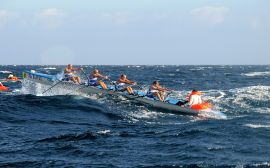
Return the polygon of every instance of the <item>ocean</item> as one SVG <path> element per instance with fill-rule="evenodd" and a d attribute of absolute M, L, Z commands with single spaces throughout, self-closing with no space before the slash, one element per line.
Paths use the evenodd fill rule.
<path fill-rule="evenodd" d="M 111 80 L 116 80 L 120 74 L 126 74 L 130 80 L 134 80 L 146 90 L 154 80 L 159 80 L 160 84 L 174 90 L 172 96 L 186 99 L 189 92 L 193 89 L 197 89 L 203 92 L 203 99 L 211 102 L 214 106 L 214 110 L 223 112 L 227 118 L 182 115 L 165 113 L 160 110 L 152 109 L 121 97 L 117 98 L 110 96 L 79 94 L 65 90 L 52 89 L 45 94 L 40 94 L 46 89 L 41 85 L 34 86 L 25 80 L 21 82 L 3 82 L 12 91 L 0 93 L 0 167 L 270 167 L 270 65 L 257 66 L 253 65 L 219 65 L 215 66 L 211 65 L 196 66 L 172 65 L 137 65 L 123 66 L 77 65 L 73 67 L 83 67 L 85 72 L 89 73 L 94 68 L 99 68 L 102 74 L 108 75 Z M 1 65 L 0 70 L 0 78 L 5 78 L 11 72 L 22 78 L 22 72 L 29 70 L 51 74 L 61 74 L 65 66 L 41 66 L 37 65 L 9 66 Z M 86 80 L 84 73 L 78 72 L 82 79 Z"/>

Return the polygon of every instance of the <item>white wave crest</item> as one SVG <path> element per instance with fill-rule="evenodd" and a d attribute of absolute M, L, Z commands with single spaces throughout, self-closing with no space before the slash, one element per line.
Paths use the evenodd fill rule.
<path fill-rule="evenodd" d="M 260 86 L 253 86 L 241 88 L 233 89 L 230 90 L 230 92 L 234 92 L 235 94 L 235 102 L 239 102 L 244 100 L 242 99 L 247 99 L 259 101 L 264 100 L 269 100 L 270 98 L 270 93 L 269 95 L 270 90 L 270 86 L 262 86 L 258 85 Z"/>
<path fill-rule="evenodd" d="M 110 130 L 101 130 L 103 131 L 99 131 L 96 133 L 101 134 L 107 134 L 111 132 Z"/>
<path fill-rule="evenodd" d="M 259 76 L 270 76 L 270 71 L 265 71 L 267 72 L 257 72 L 243 73 L 241 75 L 250 77 Z"/>
<path fill-rule="evenodd" d="M 207 69 L 212 69 L 214 67 L 198 67 L 194 68 L 188 70 L 195 71 L 199 71 Z"/>
<path fill-rule="evenodd" d="M 47 67 L 43 69 L 50 70 L 55 70 L 57 68 L 53 67 Z"/>
<path fill-rule="evenodd" d="M 162 115 L 162 113 L 160 113 L 153 111 L 143 110 L 139 110 L 141 111 L 137 111 L 130 114 L 130 118 L 131 117 L 135 119 L 147 119 L 152 118 L 150 119 L 156 118 L 160 115 Z"/>
<path fill-rule="evenodd" d="M 3 70 L 5 71 L 0 71 L 0 73 L 6 74 L 13 73 L 11 71 L 7 71 Z"/>
<path fill-rule="evenodd" d="M 201 111 L 198 116 L 200 117 L 198 118 L 209 119 L 216 119 L 223 120 L 227 119 L 227 116 L 223 113 L 222 112 L 209 110 L 210 111 Z"/>
<path fill-rule="evenodd" d="M 263 86 L 257 85 L 259 86 L 252 86 L 240 88 L 237 88 L 228 90 L 228 95 L 231 95 L 220 100 L 219 104 L 227 104 L 236 109 L 247 109 L 244 111 L 249 111 L 261 113 L 269 113 L 270 111 L 270 109 L 262 104 L 261 103 L 259 107 L 257 104 L 261 102 L 264 102 L 270 99 L 270 93 L 269 95 L 270 90 L 270 86 Z"/>
<path fill-rule="evenodd" d="M 252 128 L 270 128 L 270 125 L 254 124 L 246 124 L 245 126 Z"/>

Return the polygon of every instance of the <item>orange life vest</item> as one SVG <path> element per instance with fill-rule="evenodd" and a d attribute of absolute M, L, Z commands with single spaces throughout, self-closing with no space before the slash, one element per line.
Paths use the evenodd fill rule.
<path fill-rule="evenodd" d="M 12 81 L 18 80 L 18 78 L 13 76 L 14 77 L 6 78 L 9 80 L 14 80 Z"/>

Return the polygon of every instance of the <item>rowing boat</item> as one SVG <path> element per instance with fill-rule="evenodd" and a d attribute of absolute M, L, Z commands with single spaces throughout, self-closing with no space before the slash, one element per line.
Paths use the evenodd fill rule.
<path fill-rule="evenodd" d="M 120 92 L 112 90 L 104 90 L 98 87 L 83 85 L 74 84 L 73 82 L 69 81 L 64 81 L 60 82 L 59 81 L 56 77 L 55 75 L 51 75 L 42 73 L 40 73 L 33 71 L 27 71 L 23 73 L 23 75 L 24 80 L 27 80 L 36 83 L 38 83 L 49 86 L 52 86 L 58 83 L 58 87 L 68 88 L 72 88 L 71 90 L 78 93 L 85 93 L 90 95 L 95 94 L 102 94 L 107 95 L 122 96 L 128 99 L 133 100 L 150 108 L 153 108 L 161 110 L 163 112 L 167 112 L 177 114 L 194 115 L 198 115 L 199 111 L 198 110 L 194 110 L 187 107 L 183 107 L 176 105 L 175 106 L 176 102 L 174 99 L 169 99 L 168 98 L 166 102 L 163 102 L 156 100 L 148 98 L 142 94 L 133 95 L 129 95 L 123 92 Z"/>

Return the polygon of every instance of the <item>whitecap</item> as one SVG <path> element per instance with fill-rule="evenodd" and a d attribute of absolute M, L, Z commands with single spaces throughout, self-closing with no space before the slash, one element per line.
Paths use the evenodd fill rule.
<path fill-rule="evenodd" d="M 3 70 L 5 71 L 0 71 L 0 73 L 6 74 L 13 73 L 11 71 L 7 71 Z"/>
<path fill-rule="evenodd" d="M 103 131 L 99 131 L 96 133 L 101 134 L 107 134 L 111 132 L 110 130 L 101 130 Z"/>
<path fill-rule="evenodd" d="M 159 113 L 155 111 L 143 110 L 139 110 L 141 111 L 136 111 L 130 114 L 130 117 L 137 119 L 147 119 L 152 118 L 150 119 L 157 118 L 157 116 L 162 114 L 163 113 Z"/>
<path fill-rule="evenodd" d="M 241 75 L 250 77 L 261 76 L 270 76 L 270 71 L 265 71 L 267 72 L 257 72 L 243 73 Z"/>
<path fill-rule="evenodd" d="M 203 68 L 193 68 L 188 70 L 195 71 L 200 71 L 205 69 Z"/>
<path fill-rule="evenodd" d="M 249 98 L 247 99 L 259 101 L 264 100 L 269 100 L 270 98 L 269 91 L 270 93 L 270 86 L 263 86 L 259 85 L 257 86 L 252 86 L 240 88 L 233 89 L 229 90 L 230 92 L 234 93 L 236 97 L 235 98 L 235 102 L 242 102 L 243 100 L 244 99 Z"/>
<path fill-rule="evenodd" d="M 260 163 L 252 164 L 256 167 L 260 167 L 263 166 L 264 167 L 265 166 L 270 167 L 270 162 L 264 162 Z"/>
<path fill-rule="evenodd" d="M 207 119 L 215 119 L 226 120 L 227 118 L 227 117 L 224 113 L 217 111 L 207 110 L 209 111 L 200 111 L 198 115 L 201 119 L 202 116 L 202 118 Z"/>
<path fill-rule="evenodd" d="M 270 128 L 270 125 L 254 124 L 246 124 L 245 126 L 252 128 Z"/>
<path fill-rule="evenodd" d="M 57 68 L 53 67 L 47 67 L 43 69 L 50 70 L 55 70 Z"/>

